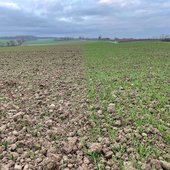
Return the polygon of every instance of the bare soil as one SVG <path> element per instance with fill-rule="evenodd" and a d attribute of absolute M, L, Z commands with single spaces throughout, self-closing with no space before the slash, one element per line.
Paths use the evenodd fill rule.
<path fill-rule="evenodd" d="M 71 46 L 56 46 L 37 48 L 30 48 L 26 50 L 19 50 L 15 52 L 11 51 L 5 51 L 0 53 L 0 121 L 0 143 L 1 141 L 0 150 L 1 170 L 12 169 L 36 170 L 41 169 L 47 170 L 58 169 L 77 169 L 82 166 L 84 159 L 88 159 L 83 154 L 80 140 L 85 130 L 84 126 L 86 121 L 86 117 L 84 113 L 84 109 L 85 105 L 83 101 L 84 87 L 82 71 L 82 51 L 81 46 L 69 45 Z"/>

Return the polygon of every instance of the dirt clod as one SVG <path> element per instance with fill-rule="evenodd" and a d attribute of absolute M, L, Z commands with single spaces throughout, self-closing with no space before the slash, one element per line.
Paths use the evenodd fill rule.
<path fill-rule="evenodd" d="M 165 161 L 162 161 L 160 162 L 163 169 L 166 170 L 170 170 L 170 163 Z"/>

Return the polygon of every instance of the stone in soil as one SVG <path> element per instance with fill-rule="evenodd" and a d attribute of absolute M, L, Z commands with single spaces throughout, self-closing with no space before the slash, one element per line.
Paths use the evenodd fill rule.
<path fill-rule="evenodd" d="M 77 147 L 76 144 L 76 143 L 78 139 L 77 137 L 69 137 L 68 140 L 68 142 L 64 142 L 64 144 L 63 149 L 64 153 L 68 154 L 72 152 L 73 151 L 75 151 Z"/>
<path fill-rule="evenodd" d="M 113 113 L 115 110 L 115 104 L 114 103 L 110 103 L 108 106 L 107 110 L 109 113 Z"/>
<path fill-rule="evenodd" d="M 163 169 L 166 170 L 170 170 L 170 162 L 162 161 L 160 163 Z"/>
<path fill-rule="evenodd" d="M 22 170 L 22 166 L 17 164 L 15 164 L 14 169 L 15 170 Z"/>
<path fill-rule="evenodd" d="M 89 147 L 89 152 L 94 152 L 101 153 L 102 149 L 102 145 L 99 143 L 90 143 L 88 147 Z"/>

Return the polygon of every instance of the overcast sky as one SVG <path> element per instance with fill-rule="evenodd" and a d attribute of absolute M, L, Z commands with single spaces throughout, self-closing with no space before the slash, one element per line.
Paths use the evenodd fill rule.
<path fill-rule="evenodd" d="M 27 35 L 50 36 L 82 36 L 95 37 L 101 35 L 107 37 L 149 37 L 158 36 L 162 34 L 170 34 L 170 0 L 0 0 L 0 36 L 15 35 Z"/>

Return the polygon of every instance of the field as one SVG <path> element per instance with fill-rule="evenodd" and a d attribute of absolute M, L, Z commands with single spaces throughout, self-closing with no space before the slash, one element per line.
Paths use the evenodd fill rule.
<path fill-rule="evenodd" d="M 59 45 L 45 46 L 25 46 L 0 48 L 0 161 L 0 169 L 19 170 L 86 170 L 162 170 L 170 168 L 170 44 L 161 42 L 135 42 L 115 44 L 108 42 L 83 42 Z"/>
<path fill-rule="evenodd" d="M 52 39 L 37 39 L 39 40 L 26 41 L 22 44 L 25 46 L 29 46 L 38 45 L 59 45 L 57 44 L 61 45 L 59 44 L 65 44 L 77 42 L 80 40 L 56 40 L 56 41 Z"/>
<path fill-rule="evenodd" d="M 7 41 L 8 40 L 4 40 L 0 39 L 0 47 L 3 46 L 5 46 Z"/>
<path fill-rule="evenodd" d="M 28 40 L 24 42 L 23 43 L 21 46 L 42 46 L 57 45 L 68 44 L 77 43 L 81 43 L 81 40 L 75 40 L 77 39 L 73 40 L 55 40 L 51 38 L 47 39 L 46 37 L 45 39 L 29 40 Z M 6 40 L 0 39 L 0 47 L 6 47 L 7 45 L 6 43 L 10 41 L 12 40 L 10 40 Z M 16 44 L 16 40 L 13 40 L 11 41 L 14 41 Z"/>

